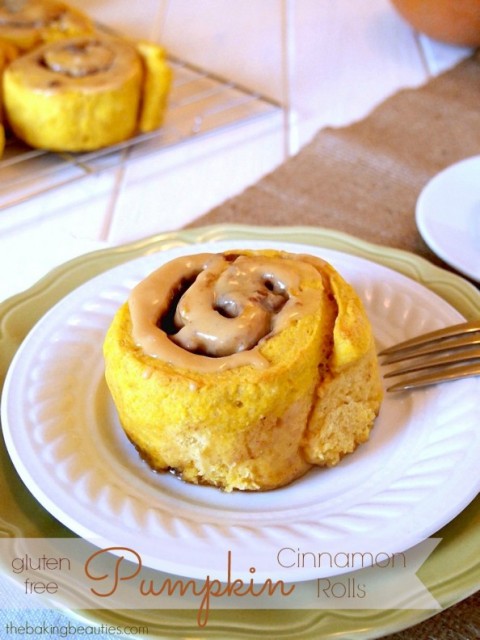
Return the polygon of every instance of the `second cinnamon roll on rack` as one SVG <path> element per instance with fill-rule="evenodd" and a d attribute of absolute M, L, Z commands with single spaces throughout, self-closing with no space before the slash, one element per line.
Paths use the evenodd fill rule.
<path fill-rule="evenodd" d="M 10 43 L 15 46 L 22 52 L 26 52 L 46 43 L 61 39 L 93 34 L 94 28 L 90 16 L 60 0 L 1 0 L 0 5 L 0 39 Z"/>

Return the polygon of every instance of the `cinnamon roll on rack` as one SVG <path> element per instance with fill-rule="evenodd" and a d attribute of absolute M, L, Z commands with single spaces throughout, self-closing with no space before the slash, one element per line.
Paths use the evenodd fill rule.
<path fill-rule="evenodd" d="M 97 34 L 91 36 L 60 40 L 37 48 L 13 61 L 4 72 L 4 106 L 8 121 L 15 135 L 31 146 L 54 151 L 69 151 L 74 152 L 95 150 L 127 140 L 139 131 L 148 131 L 160 126 L 170 85 L 171 73 L 165 61 L 163 48 L 151 43 L 136 44 L 124 39 Z"/>
<path fill-rule="evenodd" d="M 0 5 L 0 38 L 14 45 L 22 52 L 28 51 L 45 43 L 65 38 L 76 37 L 93 33 L 94 29 L 91 19 L 81 11 L 59 0 L 1 0 Z"/>

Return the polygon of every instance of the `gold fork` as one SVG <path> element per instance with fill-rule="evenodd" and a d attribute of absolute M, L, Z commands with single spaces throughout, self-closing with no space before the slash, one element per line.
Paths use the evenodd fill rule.
<path fill-rule="evenodd" d="M 480 375 L 480 321 L 471 321 L 427 333 L 385 349 L 378 354 L 382 359 L 382 364 L 388 364 L 399 363 L 407 360 L 411 362 L 405 366 L 386 372 L 383 377 L 388 378 L 396 376 L 407 376 L 391 386 L 386 391 L 397 391 L 415 388 L 455 379 Z"/>

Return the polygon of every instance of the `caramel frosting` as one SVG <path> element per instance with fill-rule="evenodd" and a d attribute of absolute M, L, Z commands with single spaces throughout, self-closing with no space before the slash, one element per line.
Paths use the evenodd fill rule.
<path fill-rule="evenodd" d="M 17 66 L 24 71 L 23 83 L 37 91 L 59 90 L 62 86 L 66 88 L 73 86 L 92 91 L 97 89 L 102 91 L 119 86 L 125 79 L 142 73 L 142 66 L 140 58 L 134 46 L 124 40 L 97 34 L 93 36 L 85 36 L 53 42 L 43 46 L 21 57 L 17 62 Z"/>
<path fill-rule="evenodd" d="M 146 354 L 184 368 L 206 371 L 216 371 L 243 365 L 265 367 L 269 364 L 259 348 L 265 340 L 279 332 L 290 323 L 318 309 L 318 300 L 323 294 L 322 275 L 314 265 L 296 256 L 241 254 L 202 254 L 175 259 L 159 268 L 134 288 L 128 301 L 132 325 L 133 340 Z M 304 282 L 321 282 L 315 287 L 304 287 Z"/>
<path fill-rule="evenodd" d="M 71 77 L 82 77 L 108 70 L 112 65 L 115 57 L 111 47 L 104 43 L 94 39 L 90 40 L 80 41 L 76 43 L 64 43 L 54 48 L 50 48 L 45 51 L 42 59 L 44 64 L 52 71 L 62 73 Z"/>

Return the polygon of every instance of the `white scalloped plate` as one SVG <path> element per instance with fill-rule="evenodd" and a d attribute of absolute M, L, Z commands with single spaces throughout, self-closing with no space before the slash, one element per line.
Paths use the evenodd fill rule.
<path fill-rule="evenodd" d="M 480 488 L 478 409 L 479 379 L 467 379 L 405 394 L 387 394 L 371 439 L 334 469 L 313 471 L 288 487 L 273 492 L 225 494 L 215 489 L 189 485 L 168 474 L 153 474 L 139 457 L 122 432 L 103 379 L 102 339 L 118 306 L 126 299 L 131 288 L 159 265 L 181 254 L 244 247 L 273 247 L 319 255 L 331 262 L 358 291 L 370 316 L 379 347 L 458 321 L 463 317 L 438 295 L 399 273 L 359 257 L 316 247 L 264 241 L 230 241 L 175 248 L 136 259 L 103 273 L 73 291 L 52 308 L 31 331 L 16 354 L 8 373 L 2 399 L 2 423 L 9 454 L 29 490 L 56 518 L 82 537 L 135 548 L 148 566 L 180 575 L 201 578 L 206 576 L 225 578 L 225 557 L 219 550 L 230 550 L 239 560 L 238 575 L 248 575 L 248 568 L 241 566 L 241 556 L 258 559 L 256 578 L 308 580 L 325 574 L 320 570 L 304 568 L 295 574 L 278 563 L 276 554 L 283 545 L 304 550 L 363 549 L 397 552 L 412 547 L 453 519 L 474 498 Z"/>
<path fill-rule="evenodd" d="M 446 168 L 433 177 L 424 187 L 417 201 L 416 210 L 416 222 L 421 235 L 433 251 L 450 265 L 477 282 L 480 282 L 480 156 L 474 156 L 456 163 Z"/>

